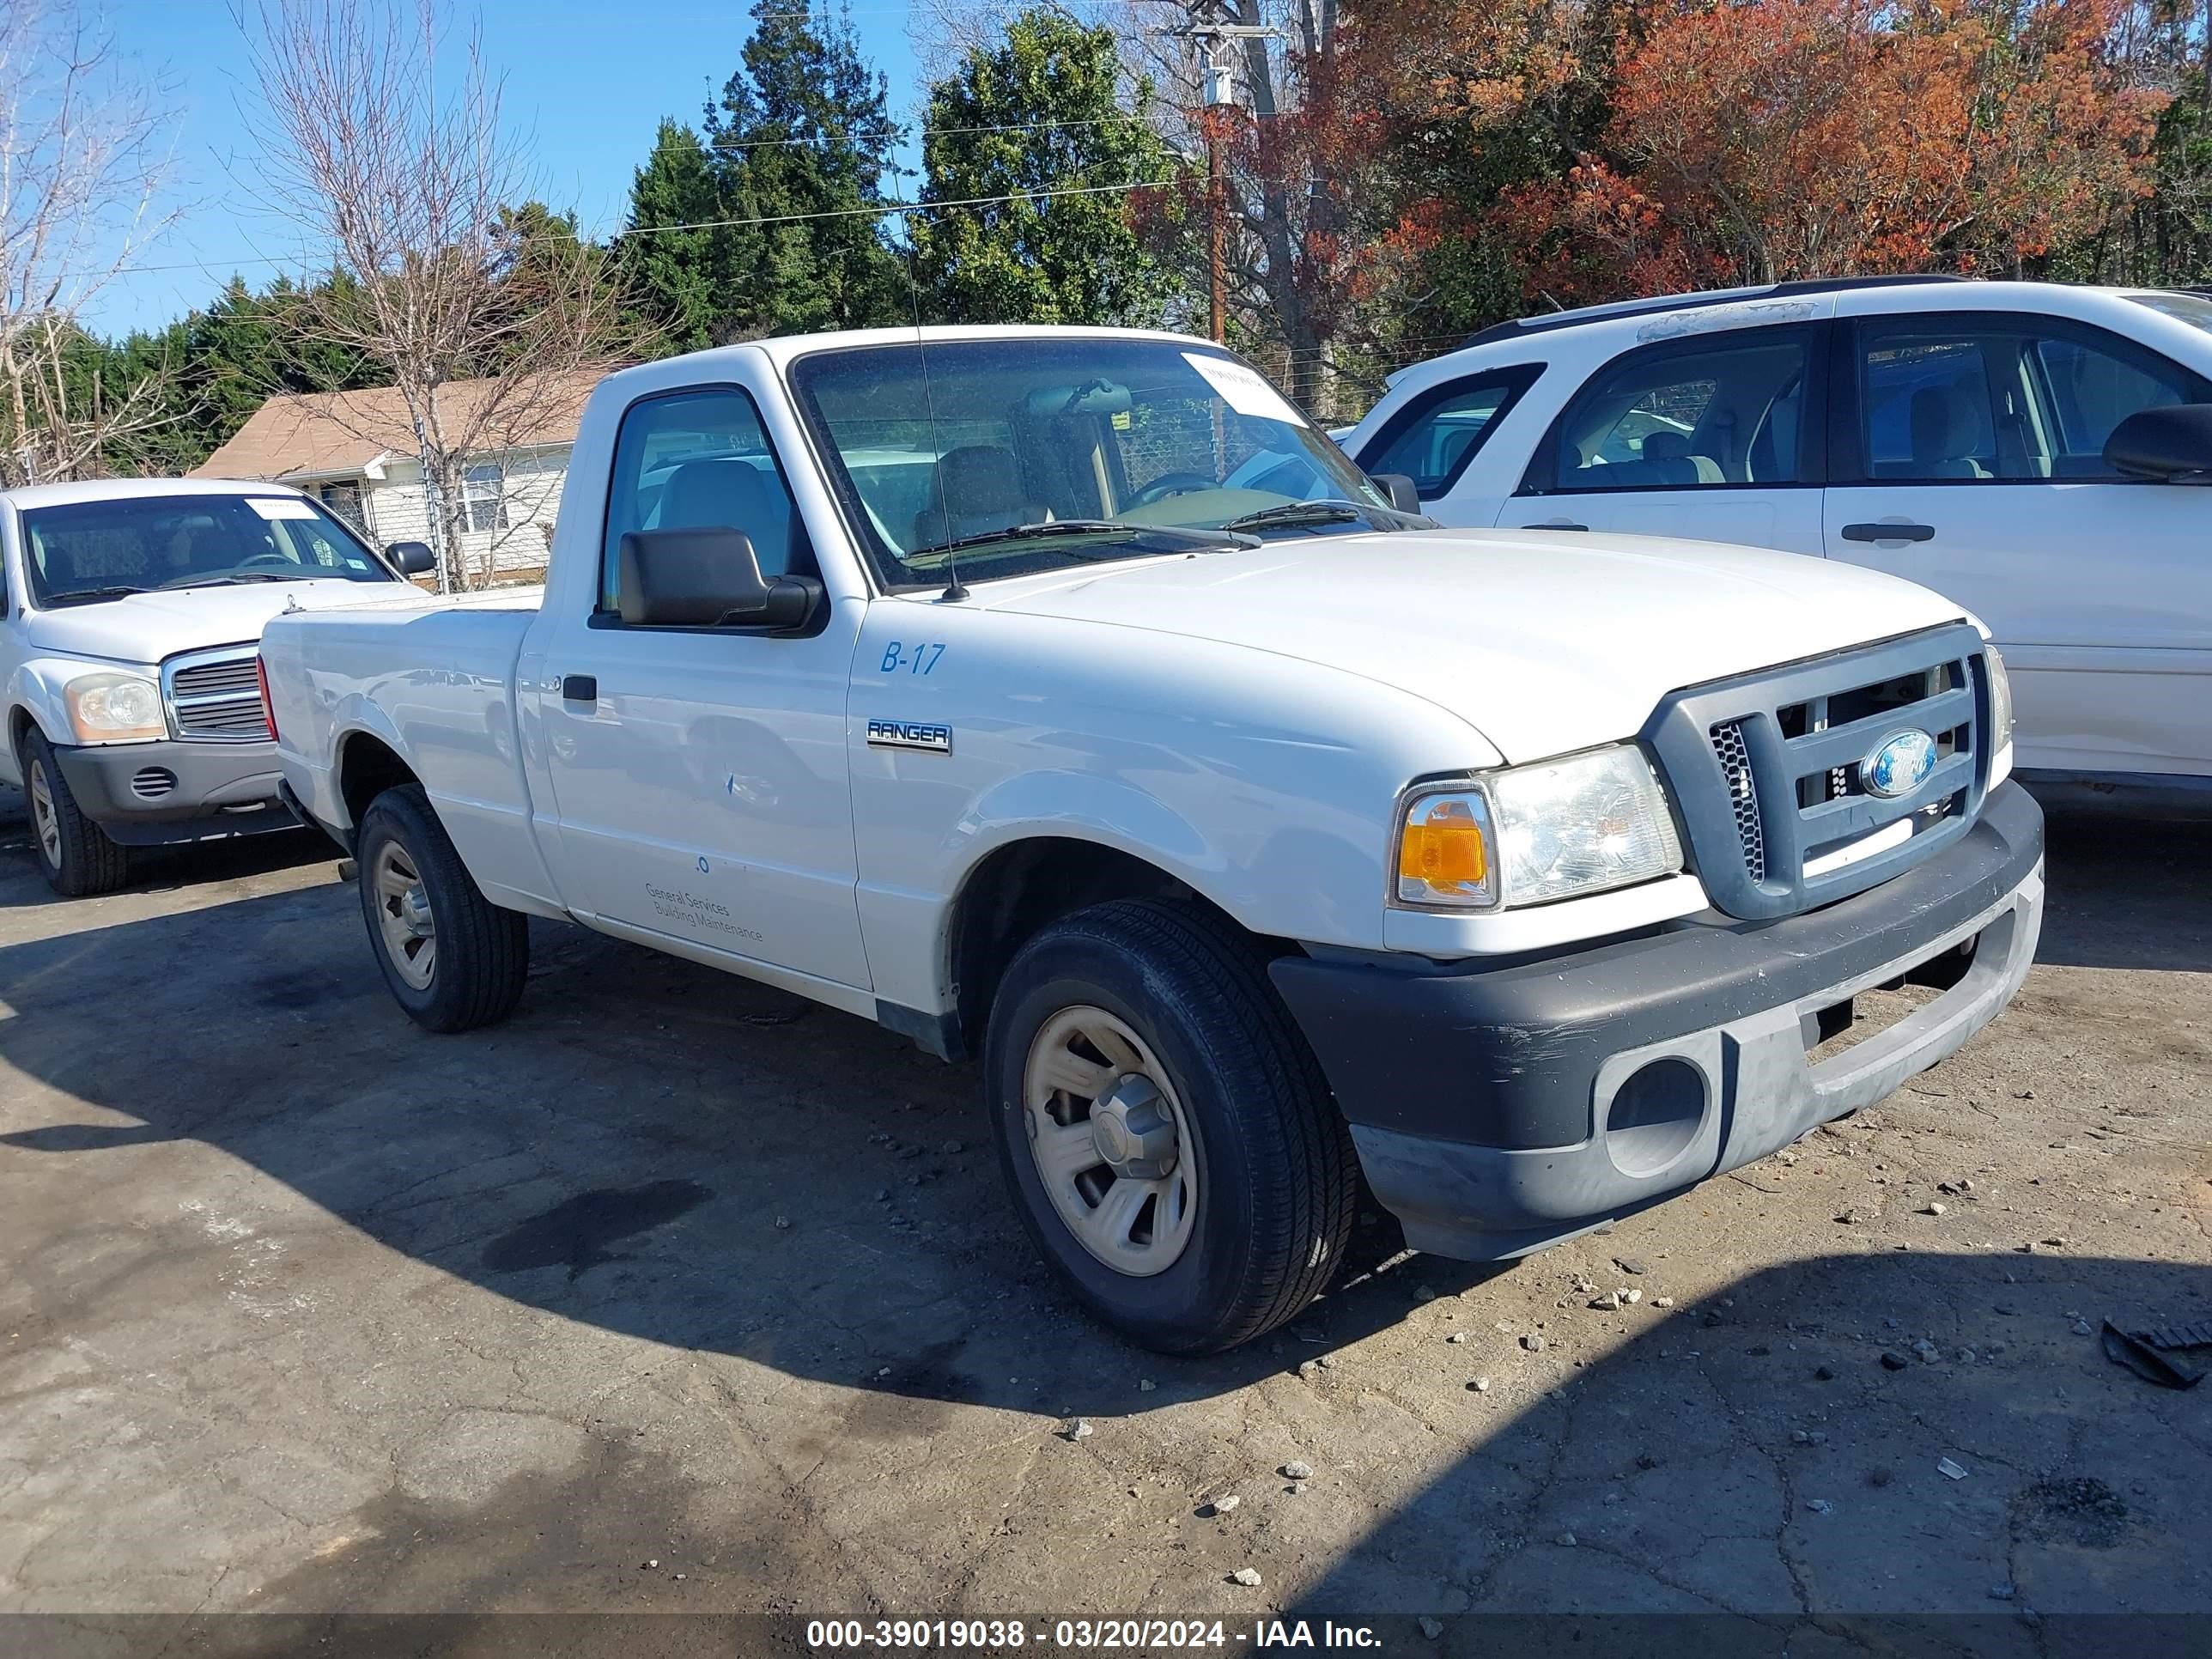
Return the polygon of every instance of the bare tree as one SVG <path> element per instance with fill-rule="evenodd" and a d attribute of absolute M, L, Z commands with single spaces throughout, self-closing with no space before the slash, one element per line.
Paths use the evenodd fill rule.
<path fill-rule="evenodd" d="M 170 123 L 157 86 L 133 76 L 114 54 L 112 40 L 66 0 L 0 0 L 0 481 L 13 484 L 69 479 L 98 469 L 102 454 L 168 418 L 158 374 L 125 385 L 104 385 L 79 315 L 94 296 L 137 263 L 148 244 L 174 221 L 156 204 L 171 176 Z"/>
<path fill-rule="evenodd" d="M 501 124 L 501 82 L 488 73 L 475 35 L 458 43 L 458 74 L 442 84 L 437 72 L 442 17 L 435 0 L 421 0 L 410 25 L 402 10 L 368 0 L 262 0 L 249 40 L 252 68 L 266 103 L 246 116 L 264 155 L 270 204 L 355 281 L 319 292 L 308 323 L 324 339 L 357 349 L 387 370 L 412 424 L 445 586 L 467 587 L 490 580 L 496 553 L 464 554 L 468 468 L 532 445 L 572 396 L 578 377 L 608 367 L 634 348 L 613 262 L 565 222 L 534 205 L 527 145 Z M 457 396 L 448 389 L 465 380 L 482 383 Z"/>

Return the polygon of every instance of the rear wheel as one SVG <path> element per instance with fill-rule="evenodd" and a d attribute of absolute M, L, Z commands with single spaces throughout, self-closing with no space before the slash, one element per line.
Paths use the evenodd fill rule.
<path fill-rule="evenodd" d="M 113 842 L 97 823 L 83 814 L 56 761 L 54 750 L 35 726 L 24 734 L 19 756 L 31 822 L 33 842 L 44 875 L 56 892 L 65 896 L 91 896 L 112 891 L 124 885 L 129 876 L 128 850 Z"/>
<path fill-rule="evenodd" d="M 1009 965 L 994 1004 L 985 1056 L 988 1102 L 1006 1176 L 1037 1246 L 1094 1315 L 1149 1348 L 1184 1354 L 1218 1351 L 1252 1339 L 1293 1317 L 1325 1286 L 1341 1259 L 1355 1210 L 1358 1173 L 1348 1134 L 1315 1061 L 1267 981 L 1264 956 L 1245 934 L 1199 910 L 1150 901 L 1115 901 L 1053 923 L 1029 942 Z"/>
<path fill-rule="evenodd" d="M 513 1012 L 525 988 L 528 949 L 526 918 L 487 902 L 450 842 L 419 784 L 387 789 L 363 813 L 357 838 L 356 879 L 373 949 L 391 994 L 417 1023 L 435 1032 L 457 1032 L 497 1022 Z"/>

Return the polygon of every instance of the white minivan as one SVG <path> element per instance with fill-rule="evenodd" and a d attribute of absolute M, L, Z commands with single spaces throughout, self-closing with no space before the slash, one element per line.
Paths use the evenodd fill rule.
<path fill-rule="evenodd" d="M 2017 698 L 2018 767 L 2027 775 L 2212 789 L 2212 492 L 2193 487 L 2212 481 L 2212 301 L 2197 293 L 1917 277 L 1807 283 L 1642 301 L 1543 316 L 1486 329 L 1463 349 L 1405 371 L 1343 444 L 1369 475 L 1410 477 L 1425 512 L 1445 524 L 1679 537 L 1748 544 L 1864 565 L 1935 588 L 1983 619 L 2010 666 Z"/>
<path fill-rule="evenodd" d="M 0 747 L 0 781 L 20 784 L 27 797 L 33 848 L 50 884 L 66 896 L 110 891 L 125 880 L 131 847 L 203 841 L 297 826 L 298 819 L 277 796 L 281 775 L 259 665 L 261 629 L 276 614 L 404 593 L 404 577 L 431 568 L 432 551 L 422 543 L 398 543 L 381 554 L 319 503 L 283 485 L 153 478 L 50 484 L 0 492 L 0 551 L 4 551 L 5 605 L 0 607 L 0 675 L 4 675 L 9 741 Z"/>

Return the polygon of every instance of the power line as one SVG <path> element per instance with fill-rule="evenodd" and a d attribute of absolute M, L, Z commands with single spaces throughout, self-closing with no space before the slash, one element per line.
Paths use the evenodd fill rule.
<path fill-rule="evenodd" d="M 1005 124 L 915 128 L 911 135 L 915 138 L 1009 132 L 1036 132 L 1136 122 L 1137 118 L 1124 111 L 1109 116 Z M 702 142 L 702 147 L 719 154 L 766 148 L 811 146 L 833 141 L 830 135 L 820 137 L 771 137 L 729 142 L 710 139 Z M 849 143 L 895 140 L 903 136 L 904 129 L 895 127 L 870 132 L 860 131 L 836 136 Z M 1300 112 L 1279 110 L 1264 112 L 1244 112 L 1248 118 L 1284 118 Z"/>
<path fill-rule="evenodd" d="M 1091 196 L 1180 186 L 1190 182 L 1185 179 L 1173 178 L 1097 185 L 1042 188 L 997 195 L 909 204 L 887 203 L 847 209 L 635 227 L 614 233 L 619 238 L 714 229 L 754 228 L 833 219 L 905 216 L 1060 198 Z M 198 261 L 167 264 L 132 266 L 133 274 L 213 270 L 209 262 Z M 262 257 L 228 262 L 232 266 L 291 266 L 305 263 L 304 259 Z M 543 236 L 523 240 L 516 246 L 550 245 L 562 239 Z"/>

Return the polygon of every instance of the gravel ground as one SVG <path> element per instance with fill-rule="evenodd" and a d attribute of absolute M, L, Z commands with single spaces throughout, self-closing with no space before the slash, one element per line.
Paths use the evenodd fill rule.
<path fill-rule="evenodd" d="M 304 838 L 165 859 L 126 894 L 60 904 L 38 882 L 12 796 L 0 836 L 0 1612 L 679 1609 L 820 1614 L 1588 1612 L 1974 1613 L 2016 1621 L 2078 1609 L 2212 1613 L 2212 1390 L 2160 1391 L 2103 1358 L 2094 1327 L 2212 1321 L 2212 827 L 2056 819 L 2042 959 L 2013 1010 L 1962 1053 L 1881 1106 L 1615 1229 L 1502 1271 L 1396 1254 L 1387 1222 L 1364 1227 L 1359 1274 L 1276 1340 L 1202 1364 L 1146 1356 L 1088 1326 L 1047 1280 L 1002 1197 L 967 1068 L 944 1068 L 869 1024 L 570 929 L 542 929 L 521 1014 L 494 1032 L 436 1039 L 407 1024 L 374 977 L 352 895 Z"/>

